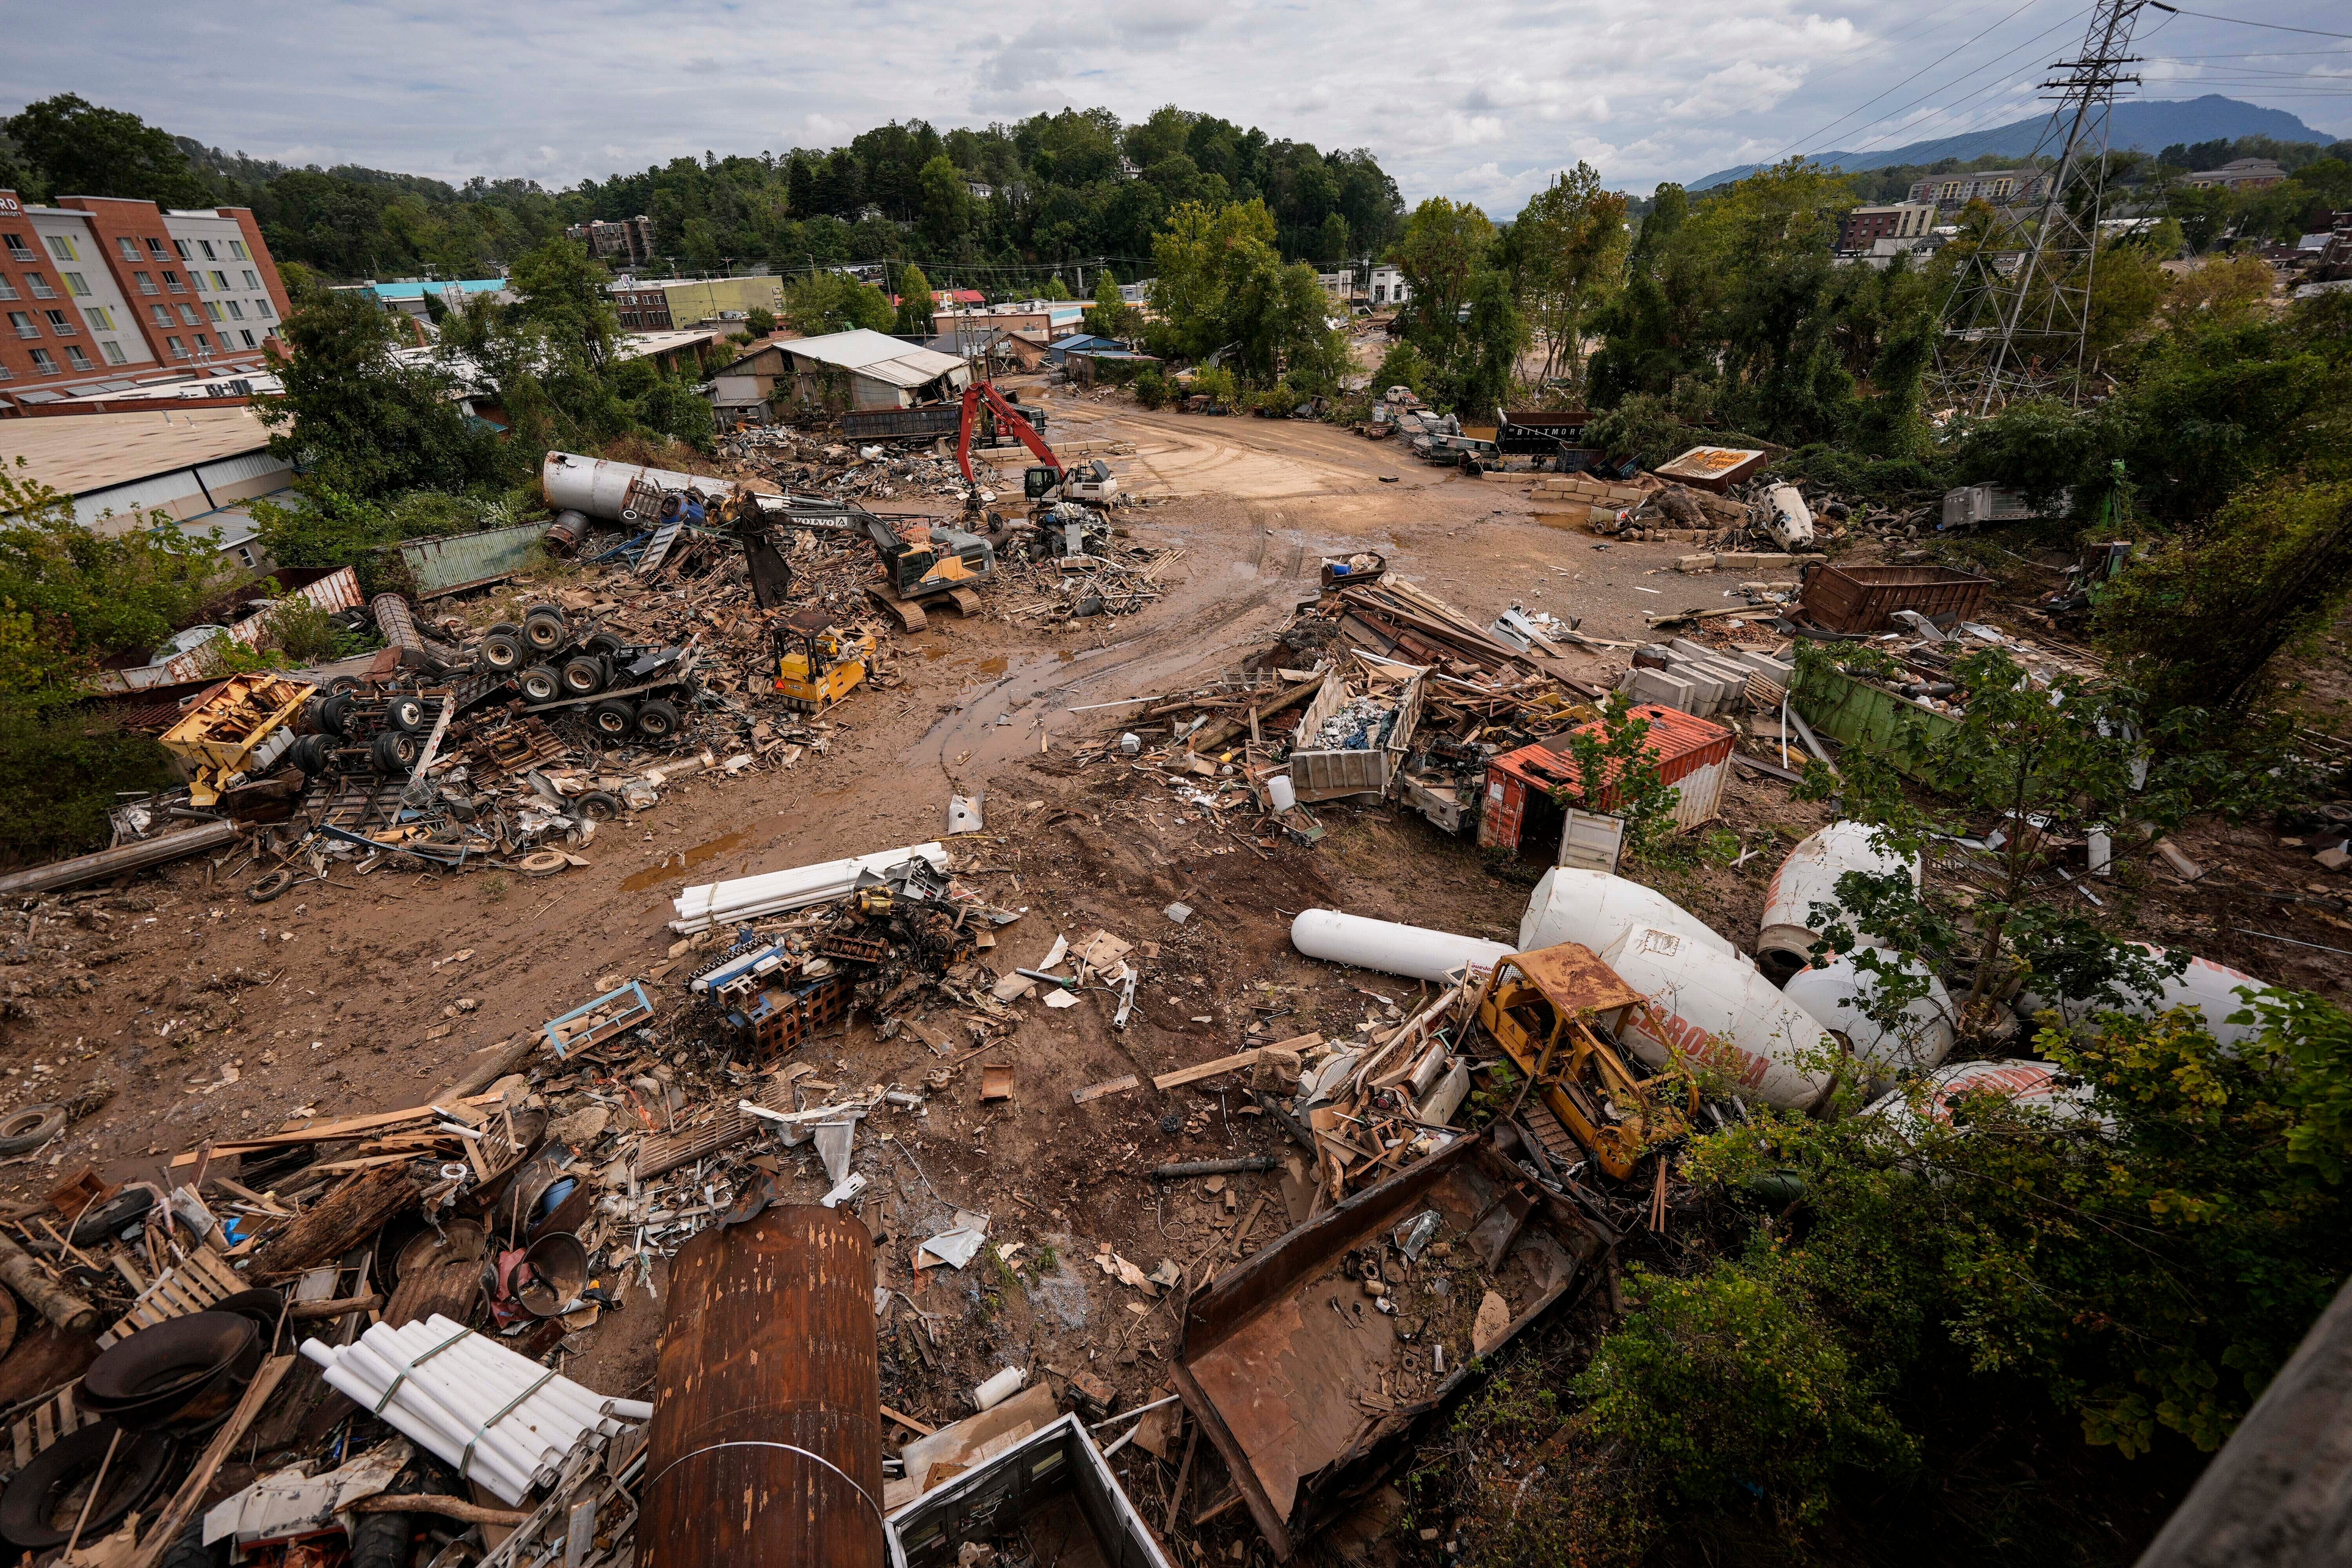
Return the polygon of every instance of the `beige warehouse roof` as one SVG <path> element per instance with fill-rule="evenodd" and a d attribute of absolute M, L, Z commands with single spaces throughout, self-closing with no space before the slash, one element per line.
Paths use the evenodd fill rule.
<path fill-rule="evenodd" d="M 914 388 L 966 366 L 961 358 L 908 344 L 904 341 L 867 330 L 859 329 L 821 336 L 783 341 L 779 346 L 789 355 L 848 370 L 902 387 Z"/>
<path fill-rule="evenodd" d="M 268 433 L 250 408 L 236 407 L 110 414 L 0 418 L 0 459 L 12 474 L 33 479 L 69 494 L 80 495 L 256 450 L 265 446 Z"/>

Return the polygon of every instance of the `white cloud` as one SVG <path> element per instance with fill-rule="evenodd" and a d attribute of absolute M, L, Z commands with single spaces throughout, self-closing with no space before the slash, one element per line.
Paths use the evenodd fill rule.
<path fill-rule="evenodd" d="M 1507 214 L 1560 167 L 1585 157 L 1612 184 L 1637 191 L 1802 146 L 1885 145 L 2037 113 L 2031 83 L 2071 39 L 2070 0 L 2042 0 L 1978 44 L 1935 64 L 1988 20 L 1967 7 L 1925 10 L 1914 0 L 1462 0 L 1437 9 L 1404 0 L 1038 0 L 1019 9 L 948 13 L 908 0 L 775 9 L 729 0 L 514 0 L 496 8 L 454 0 L 252 0 L 228 13 L 175 12 L 173 28 L 153 27 L 152 0 L 87 0 L 14 15 L 0 65 L 0 109 L 68 89 L 208 142 L 290 163 L 350 163 L 448 178 L 522 176 L 558 185 L 686 156 L 836 145 L 874 124 L 921 116 L 944 130 L 1099 104 L 1133 121 L 1169 101 L 1328 149 L 1370 146 L 1412 201 L 1437 193 L 1464 195 Z M 2184 58 L 2257 47 L 2223 26 L 2179 16 L 2143 54 Z M 2238 75 L 2152 58 L 2143 69 L 2159 94 L 2219 90 L 2260 102 L 2264 94 Z M 2265 20 L 2325 29 L 2342 0 L 2272 0 Z M 2279 108 L 2334 111 L 2334 100 L 2281 96 Z M 1856 109 L 1821 142 L 1806 137 Z"/>

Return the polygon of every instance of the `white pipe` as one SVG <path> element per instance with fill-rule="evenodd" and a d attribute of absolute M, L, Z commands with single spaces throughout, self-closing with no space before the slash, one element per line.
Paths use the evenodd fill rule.
<path fill-rule="evenodd" d="M 377 1358 L 352 1353 L 360 1347 L 331 1348 L 314 1337 L 301 1346 L 303 1353 L 322 1367 L 327 1383 L 371 1412 L 382 1404 L 381 1416 L 451 1464 L 457 1464 L 469 1439 L 461 1427 L 453 1429 L 451 1415 L 432 1400 L 411 1397 L 424 1392 L 404 1382 L 390 1401 L 384 1399 L 389 1379 L 370 1376 L 368 1363 Z M 467 1473 L 486 1482 L 512 1503 L 530 1489 L 525 1476 L 495 1452 L 478 1446 Z"/>
<path fill-rule="evenodd" d="M 435 1428 L 397 1399 L 377 1413 L 378 1418 L 453 1466 L 464 1449 L 462 1445 L 451 1444 Z M 509 1506 L 519 1503 L 528 1489 L 516 1487 L 499 1467 L 478 1451 L 467 1471 L 467 1479 L 478 1481 Z M 345 1367 L 331 1363 L 324 1364 L 323 1381 L 364 1408 L 373 1410 L 382 1398 L 382 1390 L 373 1388 Z"/>
<path fill-rule="evenodd" d="M 655 1413 L 652 1402 L 616 1398 L 602 1400 L 601 1405 L 605 1413 L 620 1420 L 639 1424 L 649 1422 Z"/>
<path fill-rule="evenodd" d="M 577 1412 L 559 1397 L 552 1384 L 527 1393 L 533 1380 L 514 1378 L 502 1368 L 486 1365 L 472 1358 L 460 1359 L 467 1347 L 461 1344 L 440 1357 L 452 1363 L 450 1377 L 466 1379 L 469 1394 L 478 1401 L 483 1419 L 511 1404 L 515 1407 L 500 1421 L 500 1430 L 512 1430 L 520 1441 L 525 1433 L 542 1447 L 541 1461 L 558 1464 L 583 1430 L 604 1430 L 600 1417 Z"/>
<path fill-rule="evenodd" d="M 713 925 L 771 915 L 846 896 L 862 870 L 879 876 L 906 860 L 919 858 L 944 873 L 950 858 L 940 843 L 934 841 L 881 852 L 688 888 L 672 902 L 677 917 L 670 925 L 681 934 L 692 934 Z"/>
<path fill-rule="evenodd" d="M 500 1457 L 519 1476 L 537 1479 L 546 1458 L 520 1442 L 502 1428 L 481 1429 L 497 1406 L 480 1404 L 476 1391 L 442 1379 L 429 1368 L 413 1366 L 415 1352 L 394 1342 L 388 1352 L 383 1341 L 392 1337 L 381 1323 L 345 1351 L 380 1388 L 391 1389 L 395 1379 L 400 1379 L 399 1397 L 405 1400 L 413 1387 L 420 1405 L 444 1421 L 462 1446 L 470 1442 Z"/>
<path fill-rule="evenodd" d="M 514 1396 L 539 1384 L 524 1408 L 543 1405 L 574 1428 L 595 1428 L 611 1436 L 622 1429 L 597 1406 L 598 1396 L 566 1378 L 558 1376 L 541 1381 L 545 1369 L 473 1333 L 446 1352 L 459 1365 L 471 1369 Z M 436 1315 L 426 1331 L 436 1344 L 459 1327 Z"/>
<path fill-rule="evenodd" d="M 1322 960 L 1430 982 L 1442 982 L 1449 972 L 1465 965 L 1487 970 L 1515 951 L 1507 944 L 1462 936 L 1454 933 L 1353 916 L 1328 910 L 1307 909 L 1295 917 L 1290 938 L 1299 952 Z"/>

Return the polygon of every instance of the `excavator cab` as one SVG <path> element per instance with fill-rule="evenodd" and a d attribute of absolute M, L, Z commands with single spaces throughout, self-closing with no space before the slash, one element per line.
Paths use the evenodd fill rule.
<path fill-rule="evenodd" d="M 1024 491 L 1025 499 L 1034 501 L 1055 497 L 1064 477 L 1060 469 L 1045 466 L 1034 466 L 1026 468 L 1024 475 Z"/>

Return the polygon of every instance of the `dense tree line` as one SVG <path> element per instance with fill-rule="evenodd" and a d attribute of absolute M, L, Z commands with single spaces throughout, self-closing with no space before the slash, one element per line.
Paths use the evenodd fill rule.
<path fill-rule="evenodd" d="M 181 205 L 202 201 L 252 206 L 275 255 L 340 280 L 420 274 L 489 276 L 572 224 L 650 215 L 657 253 L 687 268 L 712 270 L 764 263 L 786 273 L 846 263 L 918 262 L 940 283 L 1032 287 L 1055 268 L 1104 257 L 1138 277 L 1166 219 L 1183 204 L 1265 203 L 1282 257 L 1328 267 L 1382 252 L 1398 232 L 1402 210 L 1396 185 L 1368 149 L 1330 152 L 1170 106 L 1130 126 L 1104 108 L 1035 115 L 1016 123 L 940 132 L 920 120 L 876 127 L 838 148 L 683 158 L 551 193 L 531 181 L 476 179 L 462 185 L 353 166 L 293 168 L 212 149 L 67 94 L 34 105 L 6 121 L 0 175 L 38 198 L 62 192 L 147 195 Z"/>

